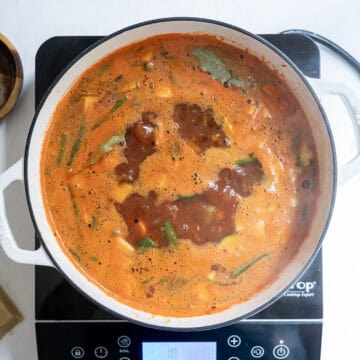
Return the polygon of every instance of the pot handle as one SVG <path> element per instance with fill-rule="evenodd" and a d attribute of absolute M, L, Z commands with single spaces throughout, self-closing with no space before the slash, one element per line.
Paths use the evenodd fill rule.
<path fill-rule="evenodd" d="M 41 265 L 55 267 L 46 253 L 43 247 L 41 246 L 36 250 L 25 250 L 20 248 L 16 242 L 11 231 L 8 221 L 5 206 L 4 190 L 16 180 L 23 180 L 23 159 L 21 159 L 0 175 L 0 244 L 9 258 L 16 262 L 26 264 Z"/>
<path fill-rule="evenodd" d="M 346 107 L 353 125 L 357 147 L 357 155 L 347 163 L 339 168 L 338 177 L 339 186 L 341 185 L 360 173 L 360 98 L 355 90 L 345 84 L 318 79 L 306 78 L 320 98 L 323 95 L 338 95 L 341 99 Z"/>

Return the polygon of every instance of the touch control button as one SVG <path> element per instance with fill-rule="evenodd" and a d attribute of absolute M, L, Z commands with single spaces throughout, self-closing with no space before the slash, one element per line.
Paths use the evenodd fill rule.
<path fill-rule="evenodd" d="M 265 352 L 264 348 L 262 346 L 256 345 L 251 348 L 250 353 L 252 357 L 258 359 L 258 358 L 262 358 L 264 356 Z"/>
<path fill-rule="evenodd" d="M 103 347 L 104 346 L 100 346 L 96 348 L 95 347 L 94 353 L 96 358 L 100 359 L 104 359 L 107 358 L 108 354 L 108 352 L 107 348 Z"/>
<path fill-rule="evenodd" d="M 241 338 L 237 335 L 232 335 L 228 337 L 227 342 L 230 347 L 235 348 L 240 346 L 241 342 Z"/>
<path fill-rule="evenodd" d="M 273 349 L 273 356 L 277 359 L 285 359 L 289 356 L 290 352 L 289 347 L 283 344 L 281 344 L 276 346 Z"/>
<path fill-rule="evenodd" d="M 128 357 L 122 357 L 118 360 L 132 360 Z"/>
<path fill-rule="evenodd" d="M 228 360 L 241 360 L 237 357 L 235 356 L 231 356 L 233 357 L 228 358 Z"/>
<path fill-rule="evenodd" d="M 129 347 L 131 343 L 131 339 L 127 336 L 120 336 L 118 339 L 118 345 L 123 348 L 125 348 Z"/>
<path fill-rule="evenodd" d="M 84 357 L 85 353 L 84 349 L 82 347 L 78 346 L 71 348 L 71 354 L 74 359 L 82 359 Z"/>

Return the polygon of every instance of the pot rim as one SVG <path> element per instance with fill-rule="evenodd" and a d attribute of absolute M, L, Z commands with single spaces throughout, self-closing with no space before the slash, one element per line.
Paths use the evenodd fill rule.
<path fill-rule="evenodd" d="M 49 95 L 58 82 L 60 82 L 64 75 L 76 62 L 93 49 L 116 36 L 128 31 L 148 25 L 159 23 L 184 21 L 209 23 L 231 29 L 244 34 L 258 41 L 272 50 L 279 56 L 295 71 L 297 75 L 303 82 L 310 93 L 320 111 L 329 139 L 333 160 L 333 183 L 330 204 L 325 224 L 322 230 L 321 235 L 311 255 L 298 273 L 284 289 L 284 292 L 305 273 L 317 255 L 321 247 L 329 225 L 333 211 L 335 201 L 337 184 L 337 164 L 334 139 L 331 130 L 327 116 L 323 108 L 317 95 L 305 77 L 290 58 L 268 41 L 260 36 L 236 26 L 220 21 L 211 19 L 196 17 L 166 17 L 140 22 L 126 27 L 100 39 L 77 55 L 67 66 L 63 68 L 59 74 L 45 92 L 36 110 L 27 136 L 24 157 L 24 174 L 25 196 L 31 219 L 35 229 L 36 235 L 44 249 L 59 273 L 80 293 L 95 304 L 120 320 L 124 319 L 141 326 L 162 330 L 187 332 L 186 331 L 199 331 L 214 329 L 227 326 L 235 323 L 242 319 L 250 317 L 261 311 L 279 299 L 283 294 L 283 292 L 278 293 L 270 299 L 250 312 L 234 318 L 230 320 L 209 325 L 190 328 L 161 325 L 154 325 L 149 322 L 135 319 L 122 314 L 106 306 L 88 294 L 72 280 L 55 260 L 44 239 L 39 229 L 30 199 L 29 176 L 28 172 L 29 156 L 29 150 L 32 138 L 32 134 L 36 124 L 39 115 Z M 190 322 L 192 317 L 178 317 L 184 319 L 188 318 Z"/>

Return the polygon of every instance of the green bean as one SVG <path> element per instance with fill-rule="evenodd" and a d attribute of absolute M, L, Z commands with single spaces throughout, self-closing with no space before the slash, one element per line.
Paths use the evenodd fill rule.
<path fill-rule="evenodd" d="M 104 63 L 104 65 L 103 63 L 99 69 L 97 69 L 96 74 L 99 76 L 103 75 L 104 73 L 108 71 L 110 67 L 110 63 Z"/>
<path fill-rule="evenodd" d="M 142 284 L 147 284 L 153 281 L 154 280 L 154 276 L 150 277 L 142 281 Z"/>
<path fill-rule="evenodd" d="M 70 198 L 72 205 L 75 218 L 79 233 L 80 238 L 83 239 L 84 237 L 83 232 L 81 226 L 81 222 L 79 210 L 78 205 L 75 199 L 74 192 L 73 194 L 73 189 L 69 186 L 68 185 L 68 189 L 70 196 Z"/>
<path fill-rule="evenodd" d="M 168 291 L 173 291 L 181 287 L 185 286 L 188 282 L 188 280 L 184 278 L 178 277 L 174 278 L 163 278 L 159 281 L 162 285 L 166 284 L 165 286 Z"/>
<path fill-rule="evenodd" d="M 95 228 L 97 224 L 97 218 L 94 216 L 92 216 L 92 219 L 91 224 L 90 224 L 92 229 L 96 229 Z"/>
<path fill-rule="evenodd" d="M 87 165 L 92 165 L 98 162 L 105 154 L 110 152 L 115 149 L 115 147 L 119 145 L 121 141 L 125 141 L 123 136 L 117 135 L 113 135 L 103 143 L 99 145 L 95 152 L 91 154 L 92 158 L 88 158 L 87 163 Z"/>
<path fill-rule="evenodd" d="M 121 97 L 116 101 L 111 110 L 111 112 L 114 112 L 115 111 L 127 101 L 127 97 L 125 95 Z"/>
<path fill-rule="evenodd" d="M 187 201 L 191 201 L 194 200 L 196 195 L 194 194 L 192 195 L 181 195 L 179 196 L 179 200 Z"/>
<path fill-rule="evenodd" d="M 83 136 L 84 136 L 86 130 L 86 126 L 83 122 L 80 126 L 78 134 L 76 139 L 74 143 L 71 151 L 70 156 L 67 163 L 67 166 L 70 166 L 72 163 L 75 157 L 79 151 L 81 146 Z"/>
<path fill-rule="evenodd" d="M 116 101 L 111 109 L 111 113 L 115 111 L 127 101 L 127 97 L 124 95 L 123 95 Z M 92 126 L 91 130 L 94 130 L 100 127 L 105 121 L 109 120 L 109 114 L 107 114 L 104 116 L 99 120 Z"/>
<path fill-rule="evenodd" d="M 73 209 L 76 220 L 79 224 L 80 221 L 80 218 L 78 206 L 76 201 L 74 195 L 72 188 L 69 186 L 68 185 L 68 189 L 70 196 L 70 197 L 72 204 Z"/>
<path fill-rule="evenodd" d="M 242 159 L 240 159 L 236 161 L 236 165 L 241 166 L 242 166 L 255 162 L 257 160 L 255 156 L 251 155 L 249 157 Z"/>
<path fill-rule="evenodd" d="M 120 230 L 119 229 L 115 229 L 115 231 L 114 229 L 110 235 L 111 237 L 115 237 L 120 235 Z"/>
<path fill-rule="evenodd" d="M 140 242 L 140 246 L 151 248 L 156 247 L 155 243 L 152 241 L 150 237 L 146 237 Z"/>
<path fill-rule="evenodd" d="M 143 253 L 147 250 L 151 248 L 156 248 L 156 244 L 154 243 L 150 237 L 145 237 L 139 244 L 139 248 L 142 253 Z"/>
<path fill-rule="evenodd" d="M 106 115 L 103 117 L 92 126 L 91 130 L 94 130 L 101 126 L 102 124 L 103 123 L 109 119 L 109 117 L 110 116 Z"/>
<path fill-rule="evenodd" d="M 67 134 L 63 133 L 62 132 L 60 139 L 60 146 L 58 154 L 56 161 L 59 166 L 62 162 L 63 156 L 65 150 L 67 139 Z"/>
<path fill-rule="evenodd" d="M 81 258 L 80 257 L 75 251 L 70 248 L 68 250 L 73 257 L 79 262 L 81 261 Z"/>
<path fill-rule="evenodd" d="M 171 245 L 177 245 L 177 238 L 175 232 L 171 223 L 168 219 L 164 224 L 165 233 Z"/>
<path fill-rule="evenodd" d="M 102 154 L 112 151 L 115 145 L 119 145 L 119 144 L 123 139 L 124 138 L 118 135 L 113 135 L 105 142 L 100 145 L 98 151 Z"/>
<path fill-rule="evenodd" d="M 239 267 L 233 271 L 230 274 L 232 278 L 236 278 L 242 274 L 252 266 L 260 260 L 270 254 L 266 253 L 256 257 L 244 264 Z"/>

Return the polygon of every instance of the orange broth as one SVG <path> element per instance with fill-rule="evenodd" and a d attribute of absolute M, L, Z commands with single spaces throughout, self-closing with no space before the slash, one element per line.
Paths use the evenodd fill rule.
<path fill-rule="evenodd" d="M 249 299 L 274 281 L 293 257 L 306 236 L 316 204 L 317 175 L 318 167 L 313 138 L 305 114 L 284 81 L 261 60 L 212 36 L 171 34 L 153 37 L 118 50 L 105 58 L 81 75 L 56 108 L 43 145 L 41 164 L 42 192 L 49 222 L 61 247 L 75 265 L 93 282 L 113 298 L 132 307 L 155 314 L 183 317 L 218 312 Z M 221 61 L 221 66 L 232 77 L 224 82 L 211 67 L 207 70 L 195 49 L 200 49 L 200 53 Z"/>

